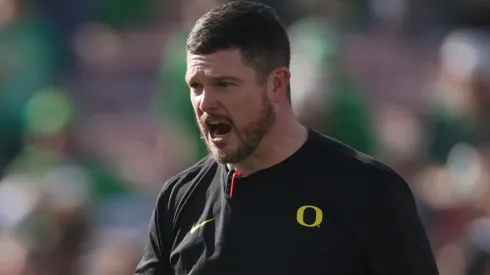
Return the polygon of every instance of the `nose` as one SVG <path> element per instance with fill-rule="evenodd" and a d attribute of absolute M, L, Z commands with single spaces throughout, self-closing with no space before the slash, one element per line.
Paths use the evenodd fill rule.
<path fill-rule="evenodd" d="M 219 108 L 219 102 L 217 98 L 215 93 L 209 89 L 204 89 L 200 96 L 199 107 L 200 110 L 204 112 L 209 113 Z"/>

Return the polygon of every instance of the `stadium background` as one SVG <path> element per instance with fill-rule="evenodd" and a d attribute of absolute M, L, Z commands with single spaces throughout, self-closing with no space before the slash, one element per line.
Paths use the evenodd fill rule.
<path fill-rule="evenodd" d="M 183 76 L 185 72 L 185 37 L 196 18 L 222 0 L 1 0 L 0 9 L 0 275 L 132 274 L 141 252 L 153 204 L 164 180 L 206 153 L 198 136 Z M 294 111 L 303 122 L 391 165 L 405 177 L 414 191 L 442 275 L 490 275 L 490 151 L 488 146 L 490 139 L 490 6 L 488 1 L 463 0 L 268 0 L 264 2 L 276 8 L 290 35 L 292 46 L 292 83 Z"/>

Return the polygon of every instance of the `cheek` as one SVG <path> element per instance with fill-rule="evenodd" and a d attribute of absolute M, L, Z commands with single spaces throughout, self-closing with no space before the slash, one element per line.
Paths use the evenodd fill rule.
<path fill-rule="evenodd" d="M 199 107 L 200 103 L 200 100 L 199 102 L 198 98 L 191 96 L 191 104 L 193 109 L 195 113 L 199 114 L 201 111 Z"/>
<path fill-rule="evenodd" d="M 233 121 L 237 124 L 242 126 L 256 120 L 260 114 L 261 106 L 261 102 L 257 102 L 251 99 L 249 100 L 245 100 L 236 105 L 229 108 L 228 110 Z"/>

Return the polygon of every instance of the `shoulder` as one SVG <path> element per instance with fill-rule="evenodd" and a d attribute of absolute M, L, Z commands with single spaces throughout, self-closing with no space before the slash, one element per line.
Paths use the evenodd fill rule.
<path fill-rule="evenodd" d="M 211 156 L 206 156 L 193 165 L 186 169 L 180 172 L 174 176 L 168 179 L 163 187 L 164 190 L 168 188 L 170 184 L 173 185 L 184 182 L 189 181 L 195 178 L 199 175 L 210 170 L 211 169 L 216 168 L 218 164 L 214 160 Z"/>
<path fill-rule="evenodd" d="M 323 161 L 317 161 L 315 165 L 319 171 L 331 170 L 337 182 L 336 184 L 340 189 L 344 189 L 350 193 L 350 197 L 356 198 L 360 201 L 372 200 L 374 198 L 380 198 L 379 202 L 385 201 L 398 195 L 411 197 L 412 195 L 407 183 L 393 168 L 371 156 L 367 155 L 352 148 L 334 139 L 315 132 L 313 135 L 315 150 L 311 150 L 312 154 L 317 154 L 315 158 Z"/>
<path fill-rule="evenodd" d="M 212 157 L 206 156 L 195 164 L 170 178 L 165 182 L 158 196 L 158 207 L 162 209 L 162 203 L 165 203 L 165 208 L 169 209 L 173 205 L 177 204 L 183 197 L 187 193 L 191 191 L 194 187 L 207 178 L 212 178 L 215 174 L 218 167 L 218 163 L 216 163 Z"/>
<path fill-rule="evenodd" d="M 337 140 L 314 131 L 311 131 L 311 145 L 309 149 L 310 155 L 313 154 L 315 159 L 322 159 L 321 163 L 338 166 L 361 173 L 366 173 L 370 175 L 383 176 L 398 176 L 398 174 L 389 166 L 373 157 L 363 153 Z"/>

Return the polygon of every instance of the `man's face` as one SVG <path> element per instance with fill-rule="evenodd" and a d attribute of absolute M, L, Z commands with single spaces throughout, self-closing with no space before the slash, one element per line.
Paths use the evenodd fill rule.
<path fill-rule="evenodd" d="M 267 93 L 267 85 L 258 83 L 255 70 L 243 63 L 241 52 L 236 49 L 220 51 L 207 55 L 187 54 L 187 69 L 186 80 L 191 90 L 191 100 L 202 137 L 211 155 L 220 163 L 236 163 L 245 159 L 255 151 L 264 136 L 275 122 L 275 111 Z"/>

